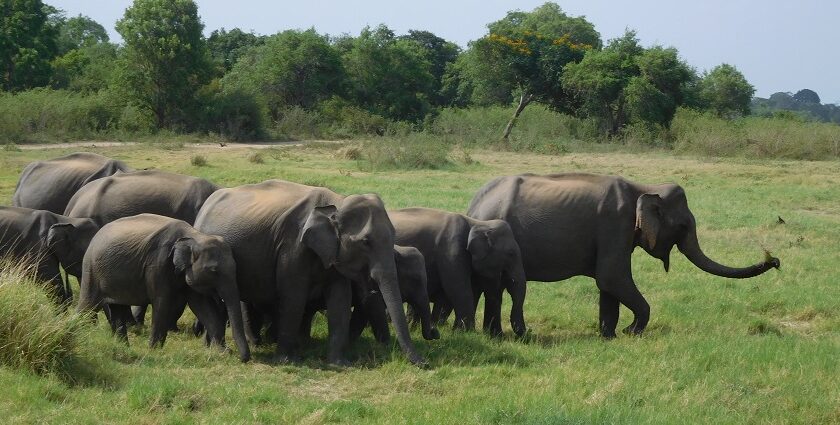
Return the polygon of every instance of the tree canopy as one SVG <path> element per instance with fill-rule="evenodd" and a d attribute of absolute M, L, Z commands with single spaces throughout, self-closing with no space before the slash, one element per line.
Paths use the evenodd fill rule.
<path fill-rule="evenodd" d="M 45 4 L 38 0 L 0 0 L 0 34 L 4 35 L 0 39 L 0 89 L 7 91 L 17 91 L 45 85 L 49 82 L 51 71 L 50 62 L 58 50 L 56 41 L 58 30 L 53 17 L 59 12 L 54 8 Z"/>
<path fill-rule="evenodd" d="M 703 75 L 699 83 L 699 95 L 702 107 L 710 110 L 721 116 L 728 117 L 750 115 L 750 103 L 755 91 L 754 87 L 747 81 L 743 74 L 732 65 L 726 64 L 721 64 Z"/>
<path fill-rule="evenodd" d="M 196 107 L 197 91 L 209 78 L 209 56 L 202 32 L 204 26 L 199 17 L 196 4 L 191 0 L 134 0 L 133 5 L 127 9 L 124 16 L 115 26 L 125 42 L 120 63 L 119 79 L 121 87 L 133 102 L 152 113 L 158 128 L 171 127 L 189 127 L 189 110 Z"/>

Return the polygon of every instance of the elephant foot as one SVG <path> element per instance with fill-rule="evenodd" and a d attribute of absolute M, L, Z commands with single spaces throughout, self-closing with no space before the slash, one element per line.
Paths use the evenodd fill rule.
<path fill-rule="evenodd" d="M 199 321 L 195 320 L 192 326 L 192 332 L 195 337 L 199 337 L 200 336 L 205 332 L 205 328 L 203 324 Z"/>
<path fill-rule="evenodd" d="M 425 340 L 435 340 L 440 339 L 440 333 L 437 328 L 432 328 L 427 332 L 423 332 L 423 336 Z"/>
<path fill-rule="evenodd" d="M 427 370 L 431 368 L 430 364 L 423 357 L 418 354 L 411 354 L 407 357 L 412 364 L 421 369 Z"/>
<path fill-rule="evenodd" d="M 287 354 L 283 353 L 277 353 L 274 357 L 274 361 L 279 364 L 284 364 L 291 365 L 300 363 L 301 361 L 300 357 L 296 355 Z"/>
<path fill-rule="evenodd" d="M 342 368 L 349 367 L 353 364 L 351 362 L 342 356 L 336 356 L 338 357 L 333 357 L 328 360 L 329 364 L 336 367 L 340 367 Z"/>
<path fill-rule="evenodd" d="M 610 340 L 615 339 L 617 335 L 616 334 L 614 330 L 609 331 L 601 329 L 601 335 L 603 339 Z"/>
<path fill-rule="evenodd" d="M 641 329 L 637 328 L 636 324 L 632 324 L 625 328 L 624 328 L 622 332 L 627 335 L 632 336 L 641 336 L 644 330 L 643 328 Z"/>
<path fill-rule="evenodd" d="M 514 333 L 517 337 L 522 338 L 526 337 L 528 333 L 528 331 L 527 327 L 523 325 L 519 326 L 514 325 L 513 328 Z"/>

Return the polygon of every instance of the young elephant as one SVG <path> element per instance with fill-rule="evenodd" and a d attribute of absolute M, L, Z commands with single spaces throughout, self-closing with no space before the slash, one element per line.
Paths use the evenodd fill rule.
<path fill-rule="evenodd" d="M 432 322 L 427 287 L 426 265 L 422 253 L 414 247 L 406 247 L 394 245 L 394 253 L 400 290 L 404 302 L 408 304 L 420 321 L 423 337 L 427 340 L 440 339 L 440 334 Z M 351 316 L 350 329 L 350 340 L 356 340 L 369 322 L 376 338 L 379 342 L 387 342 L 390 338 L 389 330 L 385 313 L 385 304 L 380 293 L 376 291 L 368 291 L 367 296 L 359 306 L 355 308 Z M 369 282 L 365 287 L 374 288 Z"/>
<path fill-rule="evenodd" d="M 73 298 L 69 286 L 65 285 L 60 276 L 59 265 L 63 266 L 68 274 L 81 278 L 82 262 L 85 251 L 99 228 L 92 220 L 71 218 L 47 211 L 13 207 L 0 207 L 0 256 L 9 255 L 17 259 L 30 258 L 37 261 L 36 276 L 43 281 L 50 282 L 53 286 L 53 293 L 60 302 L 67 302 Z"/>
<path fill-rule="evenodd" d="M 408 304 L 419 318 L 424 339 L 429 340 L 440 339 L 440 334 L 432 322 L 427 289 L 426 267 L 422 254 L 416 248 L 410 247 L 394 246 L 394 256 L 401 295 L 404 302 Z M 365 327 L 370 324 L 376 340 L 382 343 L 387 343 L 390 339 L 390 334 L 384 301 L 374 282 L 354 282 L 353 295 L 353 311 L 351 315 L 349 341 L 353 342 L 358 339 Z M 323 300 L 310 303 L 301 324 L 301 338 L 308 338 L 311 334 L 311 326 L 315 313 L 325 307 Z"/>
<path fill-rule="evenodd" d="M 457 213 L 425 208 L 409 208 L 388 212 L 395 229 L 395 242 L 400 245 L 416 247 L 425 257 L 429 299 L 435 303 L 435 309 L 453 307 L 456 315 L 455 326 L 459 328 L 474 329 L 477 299 L 482 291 L 485 295 L 485 312 L 484 329 L 494 335 L 502 334 L 500 320 L 502 290 L 507 287 L 512 299 L 511 324 L 516 335 L 523 335 L 526 330 L 523 313 L 526 284 L 520 251 L 509 225 L 501 220 L 478 220 Z"/>
<path fill-rule="evenodd" d="M 225 302 L 234 338 L 242 361 L 249 361 L 250 352 L 245 336 L 236 279 L 236 265 L 230 248 L 223 238 L 201 233 L 183 221 L 152 214 L 141 215 L 120 219 L 105 225 L 93 240 L 84 258 L 80 297 L 78 311 L 95 311 L 108 304 L 112 327 L 122 338 L 126 338 L 126 323 L 130 321 L 130 305 L 153 305 L 150 346 L 163 345 L 170 325 L 180 316 L 187 304 L 207 329 L 208 341 L 224 346 L 225 316 L 217 307 L 216 297 L 221 297 Z"/>

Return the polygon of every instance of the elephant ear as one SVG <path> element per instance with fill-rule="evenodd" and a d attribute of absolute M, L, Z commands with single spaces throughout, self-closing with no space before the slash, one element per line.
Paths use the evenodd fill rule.
<path fill-rule="evenodd" d="M 301 238 L 301 242 L 316 253 L 321 260 L 325 268 L 329 268 L 336 263 L 339 249 L 339 240 L 338 231 L 336 223 L 336 214 L 337 208 L 333 205 L 326 205 L 328 206 L 317 207 L 312 210 L 308 216 L 302 230 Z"/>
<path fill-rule="evenodd" d="M 660 211 L 662 204 L 662 199 L 659 195 L 647 193 L 640 196 L 637 201 L 636 210 L 636 220 L 635 229 L 641 232 L 641 236 L 647 244 L 648 249 L 654 249 L 659 231 L 661 226 L 661 215 Z"/>
<path fill-rule="evenodd" d="M 467 249 L 472 255 L 474 259 L 481 259 L 488 256 L 493 246 L 492 231 L 485 229 L 478 229 L 474 227 L 471 230 L 468 236 Z"/>
<path fill-rule="evenodd" d="M 192 264 L 192 256 L 194 244 L 193 238 L 183 237 L 177 240 L 173 245 L 171 252 L 172 260 L 177 274 L 184 273 Z"/>
<path fill-rule="evenodd" d="M 49 229 L 46 238 L 46 244 L 50 251 L 57 252 L 66 251 L 69 247 L 69 241 L 72 237 L 73 233 L 75 230 L 75 226 L 69 223 L 55 223 Z"/>

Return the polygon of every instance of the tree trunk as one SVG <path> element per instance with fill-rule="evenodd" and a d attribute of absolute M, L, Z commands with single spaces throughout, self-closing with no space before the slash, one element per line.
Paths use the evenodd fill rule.
<path fill-rule="evenodd" d="M 520 97 L 520 101 L 512 117 L 504 129 L 503 138 L 504 145 L 507 147 L 510 133 L 517 119 L 526 106 L 530 103 L 534 95 L 532 94 L 523 93 Z"/>

